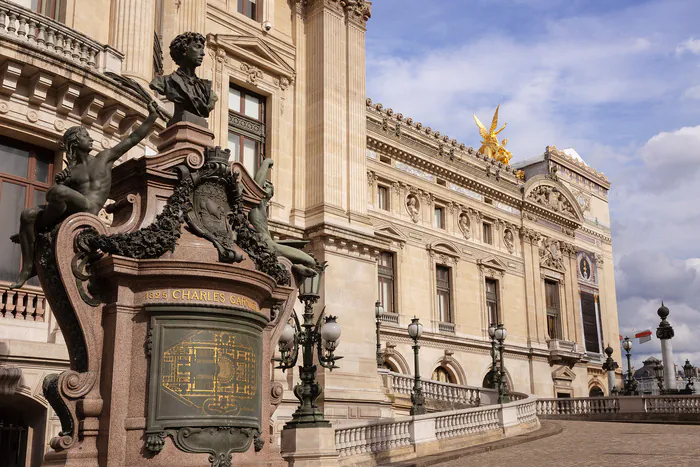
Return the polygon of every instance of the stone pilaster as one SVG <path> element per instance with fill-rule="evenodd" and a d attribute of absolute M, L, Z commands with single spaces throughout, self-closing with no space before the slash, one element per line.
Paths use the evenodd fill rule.
<path fill-rule="evenodd" d="M 537 318 L 538 296 L 537 292 L 540 281 L 540 275 L 538 266 L 539 262 L 539 256 L 536 233 L 530 229 L 522 228 L 520 233 L 521 241 L 521 248 L 525 270 L 525 298 L 527 322 L 528 344 L 535 342 L 541 342 L 544 338 L 543 332 Z"/>
<path fill-rule="evenodd" d="M 113 5 L 113 12 L 112 31 L 110 44 L 125 55 L 122 66 L 121 75 L 134 79 L 147 88 L 153 76 L 153 53 L 155 14 L 155 0 L 116 0 Z"/>
<path fill-rule="evenodd" d="M 356 5 L 343 7 L 344 2 L 316 0 L 307 4 L 305 13 L 306 105 L 306 212 L 307 226 L 331 221 L 336 222 L 350 223 L 361 229 L 370 223 L 367 214 L 366 161 L 366 137 L 365 32 L 364 17 L 355 13 Z"/>
<path fill-rule="evenodd" d="M 667 390 L 674 390 L 677 388 L 676 381 L 672 345 L 671 341 L 675 334 L 671 325 L 666 319 L 669 314 L 669 309 L 663 305 L 658 309 L 657 313 L 661 319 L 661 321 L 656 333 L 657 338 L 661 340 L 662 356 L 664 371 L 664 388 Z"/>
<path fill-rule="evenodd" d="M 169 53 L 169 43 L 179 34 L 190 31 L 206 35 L 206 14 L 207 4 L 206 0 L 178 0 L 174 5 L 168 4 L 164 9 L 162 46 L 163 48 L 163 62 L 164 74 L 168 74 L 173 72 L 177 69 L 177 65 L 173 61 Z"/>

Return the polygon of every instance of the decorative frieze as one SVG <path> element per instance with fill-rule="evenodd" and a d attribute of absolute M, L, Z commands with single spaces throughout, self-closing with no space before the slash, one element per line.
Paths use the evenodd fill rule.
<path fill-rule="evenodd" d="M 577 220 L 577 218 L 573 206 L 559 190 L 551 186 L 545 185 L 535 187 L 529 194 L 528 198 L 536 203 L 564 216 Z"/>
<path fill-rule="evenodd" d="M 540 266 L 548 267 L 563 271 L 565 269 L 564 266 L 561 244 L 558 240 L 548 238 L 544 238 L 540 247 Z"/>

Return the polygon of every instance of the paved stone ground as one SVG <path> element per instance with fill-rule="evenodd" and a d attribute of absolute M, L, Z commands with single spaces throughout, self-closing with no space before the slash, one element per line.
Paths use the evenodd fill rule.
<path fill-rule="evenodd" d="M 437 462 L 432 465 L 436 467 L 559 467 L 622 466 L 626 467 L 646 466 L 700 467 L 700 425 L 678 425 L 600 422 L 558 421 L 555 423 L 563 427 L 563 431 L 559 434 L 513 446 L 486 452 L 470 455 L 443 463 Z"/>

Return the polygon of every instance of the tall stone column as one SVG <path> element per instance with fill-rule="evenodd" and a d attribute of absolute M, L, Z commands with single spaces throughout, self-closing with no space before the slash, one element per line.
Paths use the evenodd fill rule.
<path fill-rule="evenodd" d="M 114 0 L 112 13 L 113 17 L 110 44 L 125 55 L 121 72 L 123 76 L 132 78 L 147 88 L 153 76 L 153 53 L 155 18 L 155 0 Z"/>
<path fill-rule="evenodd" d="M 607 372 L 608 384 L 608 395 L 612 395 L 618 392 L 618 388 L 616 386 L 616 382 L 615 371 L 618 367 L 618 364 L 613 360 L 612 355 L 614 350 L 609 344 L 604 351 L 607 356 L 607 358 L 602 367 Z"/>
<path fill-rule="evenodd" d="M 657 330 L 657 338 L 661 340 L 662 358 L 664 369 L 664 389 L 673 391 L 677 389 L 672 347 L 671 339 L 674 337 L 674 331 L 671 325 L 666 319 L 670 313 L 668 308 L 664 306 L 662 301 L 662 305 L 657 311 L 658 316 L 661 318 L 661 322 Z"/>
<path fill-rule="evenodd" d="M 539 264 L 539 252 L 537 251 L 537 233 L 533 230 L 522 227 L 520 231 L 521 247 L 525 270 L 525 287 L 528 345 L 530 346 L 534 343 L 539 343 L 544 341 L 544 336 L 541 331 L 541 326 L 538 326 L 537 317 L 537 298 L 536 289 L 539 283 L 539 268 L 535 268 L 535 263 Z"/>
<path fill-rule="evenodd" d="M 179 34 L 190 31 L 206 35 L 206 0 L 177 0 L 172 7 L 169 1 L 163 11 L 163 27 L 162 36 L 163 62 L 164 74 L 168 74 L 173 72 L 177 69 L 177 65 L 173 61 L 169 53 L 169 43 Z"/>
<path fill-rule="evenodd" d="M 328 222 L 352 224 L 355 229 L 369 231 L 369 218 L 367 214 L 366 161 L 366 140 L 365 23 L 369 16 L 369 4 L 363 0 L 343 2 L 330 0 L 314 0 L 306 3 L 305 12 L 306 102 L 306 226 Z"/>

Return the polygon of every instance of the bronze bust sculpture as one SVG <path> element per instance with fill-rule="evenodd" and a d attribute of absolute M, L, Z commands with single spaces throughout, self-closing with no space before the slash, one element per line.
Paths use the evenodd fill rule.
<path fill-rule="evenodd" d="M 164 76 L 157 76 L 150 82 L 150 88 L 164 96 L 175 104 L 173 118 L 167 123 L 170 125 L 179 121 L 188 121 L 206 127 L 206 121 L 218 98 L 212 87 L 211 81 L 203 80 L 196 76 L 195 71 L 202 63 L 205 52 L 206 39 L 200 33 L 186 32 L 175 37 L 170 45 L 170 55 L 179 68 L 172 74 Z"/>
<path fill-rule="evenodd" d="M 36 234 L 51 228 L 70 215 L 81 212 L 86 212 L 97 215 L 104 205 L 110 193 L 112 176 L 112 167 L 115 161 L 141 141 L 150 131 L 157 118 L 156 103 L 152 102 L 148 105 L 149 116 L 133 133 L 112 148 L 105 149 L 94 156 L 90 156 L 93 141 L 85 127 L 77 126 L 69 128 L 64 134 L 61 142 L 68 162 L 67 167 L 55 176 L 54 185 L 46 192 L 46 206 L 34 207 L 23 210 L 20 216 L 20 232 L 12 237 L 13 242 L 20 243 L 22 254 L 22 268 L 17 281 L 10 285 L 11 289 L 22 287 L 28 279 L 34 276 L 34 251 Z"/>

